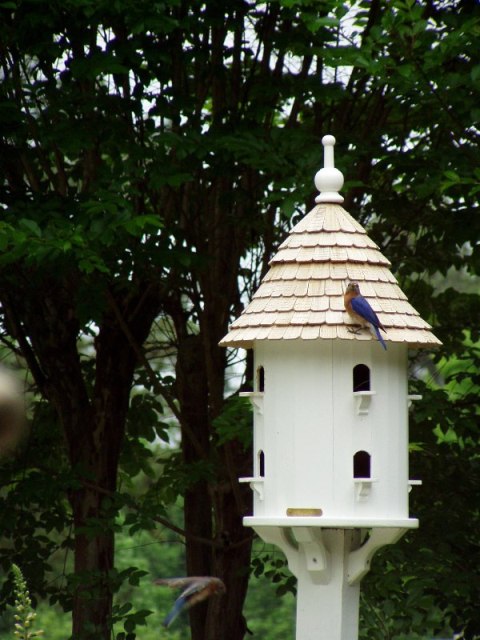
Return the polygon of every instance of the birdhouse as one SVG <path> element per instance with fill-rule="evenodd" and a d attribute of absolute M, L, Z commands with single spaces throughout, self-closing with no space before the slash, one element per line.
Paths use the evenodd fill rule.
<path fill-rule="evenodd" d="M 408 475 L 408 404 L 414 399 L 407 391 L 407 354 L 409 348 L 433 348 L 440 344 L 428 325 L 410 304 L 390 270 L 390 263 L 358 222 L 341 206 L 343 175 L 333 165 L 334 136 L 323 137 L 325 165 L 314 177 L 319 193 L 315 206 L 292 230 L 270 262 L 270 269 L 249 304 L 219 344 L 254 350 L 254 391 L 247 393 L 254 407 L 254 456 L 252 477 L 239 479 L 250 484 L 254 494 L 254 511 L 243 523 L 254 528 L 263 539 L 281 546 L 298 581 L 297 639 L 320 638 L 351 640 L 358 635 L 358 583 L 368 569 L 372 555 L 379 547 L 396 541 L 407 529 L 418 527 L 418 521 L 409 515 L 408 494 L 415 482 Z M 350 282 L 355 283 L 384 328 L 385 349 L 370 331 L 355 325 L 345 310 L 344 294 Z M 323 598 L 311 585 L 323 585 Z M 320 615 L 330 618 L 327 629 Z"/>

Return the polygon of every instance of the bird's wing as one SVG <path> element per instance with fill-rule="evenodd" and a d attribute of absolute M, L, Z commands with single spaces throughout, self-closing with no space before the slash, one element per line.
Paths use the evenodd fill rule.
<path fill-rule="evenodd" d="M 222 581 L 217 578 L 207 576 L 202 577 L 168 578 L 155 580 L 155 584 L 165 585 L 174 588 L 185 588 L 176 600 L 172 609 L 165 619 L 163 624 L 167 628 L 184 608 L 188 609 L 197 603 L 207 598 L 222 587 L 224 592 L 225 587 Z"/>
<path fill-rule="evenodd" d="M 191 584 L 192 579 L 187 577 L 181 577 L 177 578 L 172 578 L 156 579 L 153 584 L 163 585 L 167 586 L 173 589 L 176 588 L 183 588 Z"/>
<path fill-rule="evenodd" d="M 190 595 L 202 590 L 210 584 L 213 578 L 206 576 L 204 577 L 186 577 L 158 579 L 154 581 L 155 584 L 168 586 L 173 589 L 178 588 L 185 589 L 182 592 L 181 597 L 188 598 Z"/>
<path fill-rule="evenodd" d="M 361 296 L 359 296 L 351 299 L 351 306 L 354 312 L 372 324 L 377 327 L 379 326 L 379 321 L 377 316 L 367 300 Z"/>
<path fill-rule="evenodd" d="M 182 593 L 181 596 L 185 599 L 189 601 L 191 597 L 207 588 L 210 583 L 210 578 L 197 578 L 192 580 Z"/>
<path fill-rule="evenodd" d="M 165 618 L 163 624 L 165 627 L 169 627 L 170 625 L 177 617 L 181 612 L 185 606 L 184 600 L 180 597 L 175 601 L 174 605 L 171 610 Z"/>

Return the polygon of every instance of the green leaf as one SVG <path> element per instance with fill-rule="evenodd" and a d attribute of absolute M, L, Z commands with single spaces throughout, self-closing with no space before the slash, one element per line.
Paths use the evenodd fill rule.
<path fill-rule="evenodd" d="M 38 238 L 39 238 L 43 235 L 39 226 L 34 220 L 23 218 L 19 220 L 19 226 L 29 231 Z"/>
<path fill-rule="evenodd" d="M 472 81 L 476 84 L 480 84 L 480 64 L 475 66 L 474 66 L 471 71 L 471 77 Z"/>
<path fill-rule="evenodd" d="M 249 447 L 252 437 L 252 425 L 251 427 L 252 414 L 251 405 L 247 399 L 237 396 L 232 396 L 226 402 L 222 413 L 213 422 L 214 427 L 218 438 L 218 444 L 220 445 L 226 442 L 237 439 L 244 447 Z"/>

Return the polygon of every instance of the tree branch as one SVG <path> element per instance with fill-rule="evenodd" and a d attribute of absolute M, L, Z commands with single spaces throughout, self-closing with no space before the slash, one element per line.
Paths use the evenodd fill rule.
<path fill-rule="evenodd" d="M 242 546 L 250 542 L 254 536 L 253 534 L 248 535 L 244 538 L 234 543 L 230 544 L 191 534 L 171 522 L 167 519 L 161 516 L 152 516 L 152 520 L 184 538 L 212 548 L 221 549 L 234 549 Z M 83 479 L 81 481 L 84 486 L 89 489 L 112 498 L 116 493 Z M 128 507 L 137 512 L 141 512 L 141 508 L 129 495 Z"/>
<path fill-rule="evenodd" d="M 155 391 L 163 396 L 168 406 L 195 448 L 200 458 L 206 459 L 207 457 L 193 431 L 189 426 L 182 421 L 181 414 L 176 405 L 174 399 L 166 386 L 162 384 L 149 362 L 143 350 L 138 344 L 122 314 L 118 306 L 116 301 L 110 291 L 107 291 L 107 298 L 110 306 L 118 322 L 121 329 L 137 357 L 139 361 L 143 366 Z"/>

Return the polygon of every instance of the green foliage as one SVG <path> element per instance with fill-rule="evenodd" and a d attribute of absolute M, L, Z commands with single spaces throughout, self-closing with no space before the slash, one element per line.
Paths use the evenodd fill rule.
<path fill-rule="evenodd" d="M 184 545 L 181 539 L 166 529 L 158 529 L 154 531 L 141 531 L 132 536 L 124 531 L 119 534 L 117 540 L 117 561 L 120 574 L 137 564 L 138 587 L 125 580 L 116 597 L 115 610 L 120 619 L 114 628 L 115 637 L 119 639 L 126 633 L 123 620 L 130 615 L 134 615 L 132 622 L 137 621 L 136 612 L 148 611 L 153 612 L 144 618 L 146 624 L 131 632 L 143 640 L 158 640 L 160 624 L 174 602 L 175 593 L 167 588 L 163 588 L 153 584 L 154 578 L 184 575 Z M 266 640 L 291 637 L 294 633 L 295 617 L 295 600 L 292 592 L 280 597 L 276 594 L 280 584 L 257 570 L 251 579 L 245 609 L 245 615 L 248 627 L 255 635 L 260 635 Z M 38 605 L 36 611 L 36 624 L 44 629 L 47 637 L 53 640 L 64 640 L 68 637 L 70 624 L 69 615 L 64 613 L 59 606 L 50 606 L 45 602 Z M 260 561 L 267 567 L 276 566 L 281 571 L 280 563 L 285 564 L 279 551 L 258 542 L 253 555 L 257 566 Z M 187 614 L 179 617 L 168 631 L 168 637 L 172 640 L 188 640 L 190 636 Z M 7 640 L 10 636 L 8 631 L 0 632 L 0 640 Z M 179 504 L 175 510 L 181 509 Z"/>
<path fill-rule="evenodd" d="M 252 412 L 251 405 L 247 398 L 236 396 L 230 396 L 226 401 L 222 412 L 213 422 L 213 426 L 216 432 L 218 439 L 218 445 L 221 445 L 232 440 L 238 440 L 243 446 L 246 449 L 251 446 L 252 434 Z"/>
<path fill-rule="evenodd" d="M 44 402 L 36 402 L 31 407 L 32 416 L 30 440 L 12 459 L 4 460 L 0 466 L 0 476 L 2 488 L 0 495 L 0 527 L 2 538 L 0 549 L 0 563 L 6 573 L 12 560 L 21 566 L 35 597 L 51 597 L 66 603 L 66 593 L 49 582 L 51 556 L 55 554 L 65 557 L 70 547 L 70 511 L 64 495 L 75 483 L 74 477 L 65 464 L 65 458 L 60 446 L 58 425 L 48 404 Z M 6 583 L 2 585 L 1 596 L 3 604 L 11 601 L 10 585 Z"/>
<path fill-rule="evenodd" d="M 276 585 L 275 592 L 277 596 L 283 596 L 288 593 L 296 596 L 296 579 L 292 575 L 288 569 L 286 560 L 280 552 L 274 547 L 269 548 L 268 545 L 262 545 L 261 551 L 254 549 L 251 566 L 253 576 L 256 578 L 265 577 Z M 257 548 L 261 546 L 257 544 Z"/>
<path fill-rule="evenodd" d="M 451 607 L 445 608 L 439 605 L 434 593 L 436 579 L 434 575 L 413 569 L 413 563 L 405 562 L 403 549 L 380 550 L 374 562 L 375 566 L 372 575 L 368 577 L 362 585 L 361 606 L 360 638 L 368 638 L 394 640 L 412 640 L 436 637 L 452 637 L 452 629 L 449 623 L 452 611 Z M 409 542 L 413 542 L 409 535 Z"/>
<path fill-rule="evenodd" d="M 411 454 L 411 477 L 423 479 L 422 486 L 413 490 L 411 498 L 411 509 L 420 520 L 420 530 L 410 533 L 396 545 L 382 550 L 375 559 L 371 571 L 362 583 L 362 606 L 364 637 L 388 638 L 398 640 L 423 637 L 427 634 L 437 637 L 451 637 L 453 632 L 462 632 L 466 638 L 477 638 L 480 621 L 473 601 L 480 586 L 480 575 L 475 568 L 480 560 L 478 538 L 480 511 L 475 497 L 480 481 L 480 443 L 479 434 L 480 414 L 477 400 L 480 389 L 478 374 L 480 369 L 478 344 L 467 338 L 459 355 L 438 357 L 436 368 L 431 368 L 424 382 L 418 380 L 412 385 L 414 392 L 422 395 L 423 399 L 412 407 L 410 422 L 411 438 L 415 444 Z"/>

